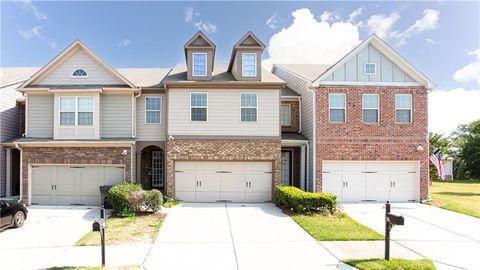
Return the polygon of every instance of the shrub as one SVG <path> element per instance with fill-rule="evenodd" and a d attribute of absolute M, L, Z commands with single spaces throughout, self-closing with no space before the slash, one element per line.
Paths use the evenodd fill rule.
<path fill-rule="evenodd" d="M 143 195 L 145 210 L 149 210 L 155 212 L 159 211 L 161 208 L 162 203 L 163 205 L 163 196 L 161 192 L 158 190 L 155 189 L 147 191 Z"/>
<path fill-rule="evenodd" d="M 302 190 L 295 187 L 289 186 L 278 186 L 276 189 L 276 204 L 280 206 L 284 206 L 292 209 L 297 212 L 301 212 L 324 211 L 334 212 L 336 208 L 336 196 L 332 194 L 328 193 L 315 193 L 302 191 Z"/>
<path fill-rule="evenodd" d="M 142 189 L 141 185 L 137 183 L 123 183 L 114 186 L 110 188 L 108 197 L 109 201 L 116 213 L 120 216 L 130 216 L 134 214 L 133 210 L 129 202 L 128 198 L 130 194 L 135 191 L 141 191 Z"/>
<path fill-rule="evenodd" d="M 133 212 L 138 213 L 142 211 L 144 204 L 145 196 L 146 192 L 143 190 L 139 190 L 141 191 L 136 191 L 130 192 L 127 198 L 127 200 L 131 209 Z"/>

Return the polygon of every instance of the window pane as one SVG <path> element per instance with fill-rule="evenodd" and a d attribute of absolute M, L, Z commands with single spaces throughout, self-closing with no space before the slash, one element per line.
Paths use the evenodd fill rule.
<path fill-rule="evenodd" d="M 257 109 L 255 108 L 241 108 L 241 121 L 244 122 L 253 122 L 257 121 Z"/>
<path fill-rule="evenodd" d="M 160 103 L 160 98 L 146 98 L 146 110 L 160 110 L 161 102 Z"/>
<path fill-rule="evenodd" d="M 61 112 L 60 115 L 60 125 L 74 125 L 75 123 L 75 113 L 73 112 Z"/>
<path fill-rule="evenodd" d="M 284 126 L 290 126 L 291 124 L 291 113 L 290 106 L 286 105 L 282 105 L 281 108 L 281 125 Z"/>
<path fill-rule="evenodd" d="M 374 123 L 378 122 L 378 110 L 374 109 L 364 109 L 363 112 L 363 122 L 368 123 Z"/>
<path fill-rule="evenodd" d="M 146 123 L 153 124 L 159 124 L 160 122 L 160 111 L 147 111 L 146 114 Z"/>
<path fill-rule="evenodd" d="M 78 115 L 78 125 L 93 125 L 93 113 L 91 112 L 79 112 Z"/>
<path fill-rule="evenodd" d="M 410 113 L 411 111 L 407 109 L 407 110 L 402 109 L 400 110 L 396 110 L 396 122 L 399 123 L 410 123 L 411 121 Z"/>
<path fill-rule="evenodd" d="M 365 74 L 375 74 L 376 72 L 376 65 L 373 63 L 366 63 L 365 66 Z"/>
<path fill-rule="evenodd" d="M 341 94 L 330 94 L 329 96 L 329 100 L 330 108 L 345 108 L 345 95 Z"/>
<path fill-rule="evenodd" d="M 242 54 L 242 70 L 243 76 L 256 76 L 256 54 L 252 53 L 247 53 L 249 54 Z"/>
<path fill-rule="evenodd" d="M 78 69 L 73 72 L 72 76 L 76 77 L 79 76 L 77 77 L 87 76 L 87 74 L 85 70 L 82 69 Z"/>
<path fill-rule="evenodd" d="M 411 95 L 397 95 L 395 96 L 395 100 L 396 108 L 399 109 L 410 109 L 411 107 Z"/>
<path fill-rule="evenodd" d="M 202 76 L 206 75 L 206 54 L 193 54 L 193 75 L 196 76 Z"/>
<path fill-rule="evenodd" d="M 75 98 L 60 98 L 60 111 L 63 112 L 74 112 L 75 110 Z"/>
<path fill-rule="evenodd" d="M 378 96 L 376 95 L 362 95 L 362 108 L 367 109 L 378 109 Z"/>
<path fill-rule="evenodd" d="M 192 108 L 191 111 L 191 121 L 207 121 L 207 109 L 205 108 Z"/>
<path fill-rule="evenodd" d="M 242 93 L 241 96 L 241 106 L 244 107 L 256 107 L 257 105 L 257 97 L 256 93 Z"/>
<path fill-rule="evenodd" d="M 207 94 L 205 93 L 191 93 L 191 106 L 194 107 L 206 107 L 207 105 Z"/>
<path fill-rule="evenodd" d="M 78 100 L 78 110 L 81 111 L 92 112 L 93 110 L 93 98 L 89 97 L 79 97 Z"/>
<path fill-rule="evenodd" d="M 344 123 L 345 121 L 345 110 L 343 109 L 330 109 L 330 122 L 335 123 Z"/>

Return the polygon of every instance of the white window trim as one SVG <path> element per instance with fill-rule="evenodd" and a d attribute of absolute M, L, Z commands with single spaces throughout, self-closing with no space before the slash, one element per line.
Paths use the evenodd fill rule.
<path fill-rule="evenodd" d="M 413 95 L 411 94 L 395 94 L 395 101 L 394 99 L 395 105 L 395 109 L 394 120 L 396 124 L 412 124 L 413 122 Z M 397 116 L 396 118 L 397 111 L 398 109 L 401 110 L 406 110 L 405 108 L 397 108 L 396 99 L 397 96 L 410 96 L 410 109 L 409 107 L 410 113 L 410 122 L 397 122 Z"/>
<path fill-rule="evenodd" d="M 287 106 L 289 111 L 290 116 L 288 125 L 285 125 L 281 124 L 282 127 L 291 127 L 292 125 L 292 117 L 291 104 L 282 104 L 279 106 L 284 107 L 282 106 Z M 280 115 L 281 119 L 281 123 L 282 121 L 283 114 Z"/>
<path fill-rule="evenodd" d="M 367 124 L 376 124 L 380 123 L 380 98 L 379 94 L 362 94 L 362 123 Z M 363 105 L 363 96 L 377 96 L 377 106 L 376 111 L 377 109 L 377 122 L 365 122 L 363 116 L 363 110 L 373 110 L 373 108 L 364 108 Z"/>
<path fill-rule="evenodd" d="M 161 125 L 162 123 L 162 116 L 163 100 L 162 96 L 145 96 L 144 101 L 144 124 L 149 125 Z M 160 110 L 147 110 L 147 101 L 146 103 L 147 98 L 159 98 L 160 100 Z M 160 122 L 158 123 L 147 123 L 147 111 L 155 112 L 158 111 L 160 112 Z"/>
<path fill-rule="evenodd" d="M 240 107 L 239 112 L 239 119 L 241 123 L 257 123 L 259 118 L 259 114 L 258 105 L 259 104 L 258 97 L 258 93 L 256 92 L 240 92 L 239 99 L 239 103 Z M 242 108 L 255 108 L 256 110 L 256 120 L 254 121 L 242 121 L 241 112 L 242 112 Z M 255 94 L 257 106 L 242 106 L 241 102 L 241 98 L 242 94 Z"/>
<path fill-rule="evenodd" d="M 242 53 L 242 77 L 256 77 L 257 75 L 257 54 L 255 53 Z M 254 65 L 255 71 L 255 75 L 245 75 L 244 72 L 244 63 L 243 58 L 244 60 L 244 55 L 254 55 L 255 62 Z"/>
<path fill-rule="evenodd" d="M 377 69 L 376 63 L 372 63 L 368 62 L 370 63 L 364 63 L 364 75 L 370 76 L 378 74 L 376 72 Z M 366 66 L 368 65 L 374 65 L 374 70 L 375 72 L 373 73 L 368 73 L 366 72 L 367 70 Z"/>
<path fill-rule="evenodd" d="M 95 97 L 93 96 L 59 96 L 58 103 L 58 123 L 59 127 L 94 127 L 96 123 L 95 118 Z M 78 122 L 78 113 L 80 112 L 78 106 L 78 98 L 91 98 L 93 103 L 92 116 L 92 125 L 79 125 Z M 74 102 L 75 109 L 74 110 L 75 117 L 74 121 L 74 125 L 62 125 L 61 122 L 61 112 L 62 114 L 61 107 L 61 102 L 62 98 L 67 98 L 71 99 L 72 97 L 75 101 Z M 91 112 L 89 111 L 80 111 L 83 112 Z"/>
<path fill-rule="evenodd" d="M 199 53 L 193 53 L 192 56 L 192 61 L 191 66 L 192 64 L 192 76 L 195 77 L 206 77 L 208 72 L 207 70 L 208 64 L 208 56 L 206 52 L 203 52 Z M 205 55 L 205 73 L 203 74 L 195 74 L 195 65 L 194 63 L 195 55 Z"/>
<path fill-rule="evenodd" d="M 334 124 L 343 124 L 347 123 L 347 108 L 346 94 L 344 93 L 329 93 L 328 96 L 328 119 L 329 123 Z M 344 111 L 344 122 L 332 122 L 331 120 L 330 113 L 331 109 L 343 109 Z M 344 95 L 345 107 L 331 107 L 330 100 L 330 96 L 333 95 Z"/>
<path fill-rule="evenodd" d="M 209 117 L 208 116 L 208 112 L 209 112 L 208 108 L 209 100 L 208 96 L 208 92 L 190 92 L 190 96 L 189 107 L 190 105 L 189 114 L 189 122 L 195 123 L 196 122 L 201 123 L 208 122 Z M 195 120 L 197 121 L 192 121 L 192 116 L 191 111 L 192 113 L 192 108 L 205 108 L 206 110 L 206 121 L 201 121 Z M 207 105 L 205 106 L 192 106 L 192 94 L 206 94 L 207 98 Z"/>
<path fill-rule="evenodd" d="M 80 79 L 84 78 L 88 78 L 88 73 L 89 74 L 86 70 L 87 69 L 81 68 L 75 68 L 71 73 L 71 78 Z M 85 76 L 74 76 L 73 74 L 76 70 L 80 70 L 78 69 L 84 70 L 87 75 Z"/>

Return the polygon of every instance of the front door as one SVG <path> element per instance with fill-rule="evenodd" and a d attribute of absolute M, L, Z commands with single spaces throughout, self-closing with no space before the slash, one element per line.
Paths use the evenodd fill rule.
<path fill-rule="evenodd" d="M 161 151 L 152 151 L 152 163 L 151 161 L 152 167 L 151 171 L 152 183 L 152 187 L 157 188 L 161 188 L 164 186 L 163 179 L 164 179 L 163 174 L 163 152 Z"/>
<path fill-rule="evenodd" d="M 281 184 L 284 185 L 291 185 L 291 152 L 289 151 L 282 151 L 281 154 Z"/>

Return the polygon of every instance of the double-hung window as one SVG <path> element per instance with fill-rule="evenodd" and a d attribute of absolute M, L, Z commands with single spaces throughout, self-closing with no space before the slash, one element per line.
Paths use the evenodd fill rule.
<path fill-rule="evenodd" d="M 240 96 L 240 103 L 241 122 L 256 122 L 257 120 L 257 93 L 241 93 Z"/>
<path fill-rule="evenodd" d="M 410 94 L 396 94 L 395 97 L 395 122 L 398 123 L 411 123 L 412 121 L 412 95 Z"/>
<path fill-rule="evenodd" d="M 363 94 L 362 97 L 362 118 L 364 123 L 378 123 L 379 121 L 379 95 L 375 94 Z"/>
<path fill-rule="evenodd" d="M 145 100 L 145 123 L 148 124 L 160 124 L 161 122 L 161 97 L 146 97 Z"/>
<path fill-rule="evenodd" d="M 256 53 L 242 53 L 242 76 L 245 77 L 254 77 L 257 75 L 256 64 Z"/>
<path fill-rule="evenodd" d="M 93 125 L 93 109 L 94 111 L 93 97 L 60 97 L 60 109 L 59 107 L 60 115 L 60 125 L 67 126 L 74 126 L 79 125 L 84 126 Z"/>
<path fill-rule="evenodd" d="M 342 93 L 333 93 L 329 94 L 329 122 L 332 123 L 345 123 L 346 119 L 346 95 Z"/>
<path fill-rule="evenodd" d="M 375 75 L 376 73 L 376 64 L 374 63 L 365 63 L 364 66 L 364 71 L 365 75 Z"/>
<path fill-rule="evenodd" d="M 190 100 L 191 98 L 191 121 L 207 121 L 208 98 L 208 93 L 191 93 Z"/>
<path fill-rule="evenodd" d="M 282 106 L 281 104 L 281 125 L 284 126 L 291 126 L 291 106 L 287 104 L 283 104 Z"/>
<path fill-rule="evenodd" d="M 193 53 L 193 70 L 192 72 L 193 76 L 206 76 L 207 74 L 207 54 L 205 53 Z"/>

